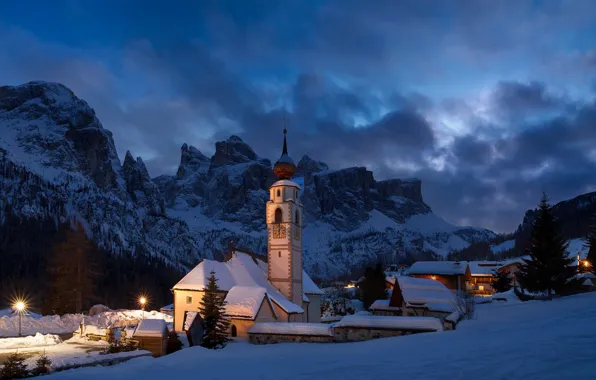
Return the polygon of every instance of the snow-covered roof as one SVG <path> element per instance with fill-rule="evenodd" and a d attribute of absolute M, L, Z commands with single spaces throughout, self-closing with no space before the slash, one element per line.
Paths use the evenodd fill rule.
<path fill-rule="evenodd" d="M 369 308 L 369 310 L 400 310 L 400 307 L 395 307 L 389 306 L 390 300 L 376 300 Z"/>
<path fill-rule="evenodd" d="M 267 293 L 266 289 L 262 287 L 240 286 L 233 286 L 228 292 L 225 299 L 226 303 L 226 314 L 232 317 L 248 318 L 254 320 L 256 317 L 263 302 L 267 298 Z"/>
<path fill-rule="evenodd" d="M 295 187 L 299 189 L 300 189 L 300 186 L 296 183 L 290 180 L 279 180 L 277 181 L 271 185 L 271 187 L 282 186 L 288 186 Z"/>
<path fill-rule="evenodd" d="M 433 311 L 452 312 L 456 310 L 456 302 L 455 295 L 444 285 L 440 282 L 435 280 L 424 278 L 416 278 L 405 276 L 398 277 L 399 284 L 406 306 L 411 307 L 424 307 Z"/>
<path fill-rule="evenodd" d="M 480 277 L 493 276 L 495 271 L 501 268 L 505 265 L 503 262 L 489 261 L 470 261 L 468 263 L 472 277 Z"/>
<path fill-rule="evenodd" d="M 132 337 L 163 337 L 164 331 L 167 332 L 167 326 L 165 320 L 161 319 L 143 319 L 139 324 Z"/>
<path fill-rule="evenodd" d="M 184 331 L 188 331 L 196 318 L 199 314 L 198 311 L 188 311 L 186 312 L 185 313 L 184 325 L 183 329 Z"/>
<path fill-rule="evenodd" d="M 323 292 L 306 273 L 307 272 L 303 271 L 302 282 L 303 282 L 302 287 L 303 285 L 303 293 L 311 295 L 321 295 L 324 293 Z"/>
<path fill-rule="evenodd" d="M 442 323 L 438 318 L 430 317 L 413 317 L 391 316 L 352 315 L 347 315 L 338 322 L 334 324 L 333 328 L 342 327 L 359 327 L 366 328 L 389 329 L 400 329 L 414 331 L 439 331 L 443 329 Z"/>
<path fill-rule="evenodd" d="M 165 306 L 160 309 L 161 310 L 173 310 L 173 304 L 172 304 Z"/>
<path fill-rule="evenodd" d="M 249 334 L 265 334 L 288 335 L 299 335 L 322 336 L 333 336 L 330 325 L 322 323 L 304 323 L 292 322 L 288 323 L 270 322 L 266 322 L 264 323 L 255 323 L 248 331 Z"/>
<path fill-rule="evenodd" d="M 225 262 L 221 262 L 210 260 L 204 260 L 192 270 L 172 288 L 175 290 L 204 290 L 207 286 L 211 271 L 215 272 L 219 289 L 228 292 L 235 286 L 252 287 L 260 287 L 265 288 L 269 299 L 288 313 L 304 313 L 303 309 L 290 301 L 269 282 L 268 277 L 267 264 L 260 260 L 252 257 L 246 253 L 235 251 L 231 259 Z M 309 276 L 303 271 L 303 282 Z"/>
<path fill-rule="evenodd" d="M 453 275 L 464 275 L 469 264 L 465 261 L 455 262 L 457 261 L 416 261 L 408 270 L 407 274 L 430 274 Z"/>

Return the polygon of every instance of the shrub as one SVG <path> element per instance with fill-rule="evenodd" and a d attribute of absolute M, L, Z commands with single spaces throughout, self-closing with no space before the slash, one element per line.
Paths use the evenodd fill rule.
<path fill-rule="evenodd" d="M 169 332 L 167 346 L 167 354 L 170 354 L 179 350 L 181 350 L 183 345 L 177 333 L 173 330 Z"/>
<path fill-rule="evenodd" d="M 0 379 L 5 380 L 24 378 L 29 375 L 27 368 L 27 366 L 24 362 L 26 358 L 23 355 L 16 352 L 11 354 L 4 363 L 4 367 L 0 371 Z"/>

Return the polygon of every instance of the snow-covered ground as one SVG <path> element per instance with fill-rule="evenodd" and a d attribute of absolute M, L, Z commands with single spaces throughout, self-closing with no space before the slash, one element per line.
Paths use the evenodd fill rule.
<path fill-rule="evenodd" d="M 68 314 L 61 316 L 54 315 L 48 316 L 42 316 L 35 314 L 31 314 L 22 316 L 22 335 L 34 335 L 38 333 L 45 334 L 57 334 L 70 333 L 78 329 L 83 317 L 81 314 Z M 140 310 L 115 310 L 98 314 L 94 316 L 85 316 L 85 324 L 93 325 L 102 328 L 111 326 L 118 327 L 130 323 L 135 323 L 142 319 L 144 314 L 144 319 L 163 319 L 168 323 L 173 323 L 173 317 L 169 315 L 154 311 L 148 311 L 144 312 Z M 14 337 L 18 335 L 18 329 L 19 319 L 18 315 L 5 315 L 0 317 L 0 337 Z"/>
<path fill-rule="evenodd" d="M 596 293 L 587 293 L 548 302 L 534 301 L 525 303 L 497 302 L 477 306 L 477 319 L 461 322 L 456 330 L 381 339 L 367 342 L 336 344 L 284 344 L 256 346 L 238 342 L 231 344 L 223 350 L 210 351 L 199 347 L 189 348 L 159 359 L 140 358 L 112 367 L 87 368 L 62 372 L 52 375 L 56 379 L 120 379 L 141 378 L 145 380 L 169 378 L 173 379 L 186 378 L 191 374 L 199 374 L 202 379 L 328 379 L 382 379 L 387 378 L 422 379 L 443 378 L 452 380 L 478 378 L 489 379 L 591 379 L 596 371 L 596 363 L 593 359 L 596 340 Z"/>

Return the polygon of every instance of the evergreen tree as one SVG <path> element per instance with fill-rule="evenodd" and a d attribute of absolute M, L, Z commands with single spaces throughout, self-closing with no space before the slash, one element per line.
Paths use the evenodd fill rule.
<path fill-rule="evenodd" d="M 0 380 L 6 380 L 24 378 L 28 376 L 27 364 L 26 366 L 25 361 L 25 356 L 16 352 L 8 357 L 4 363 L 4 367 L 0 371 Z"/>
<path fill-rule="evenodd" d="M 361 296 L 365 309 L 368 309 L 376 300 L 387 299 L 386 278 L 382 265 L 379 262 L 374 269 L 371 267 L 367 267 L 364 275 L 365 279 L 360 284 Z"/>
<path fill-rule="evenodd" d="M 59 314 L 72 313 L 80 313 L 91 305 L 95 297 L 95 292 L 94 280 L 99 274 L 90 258 L 94 246 L 87 237 L 81 225 L 74 231 L 69 228 L 64 231 L 64 240 L 54 246 L 48 268 L 50 280 L 50 293 L 47 299 L 46 312 Z"/>
<path fill-rule="evenodd" d="M 589 250 L 587 256 L 587 260 L 590 265 L 590 270 L 594 273 L 596 273 L 596 224 L 592 224 L 589 228 L 587 239 L 587 247 Z"/>
<path fill-rule="evenodd" d="M 547 291 L 549 298 L 552 297 L 553 292 L 558 293 L 570 286 L 571 281 L 575 274 L 575 270 L 572 266 L 574 259 L 567 256 L 567 244 L 559 233 L 546 194 L 543 194 L 533 226 L 531 233 L 531 243 L 526 253 L 531 257 L 523 260 L 518 273 L 518 279 L 521 286 L 530 291 Z"/>
<path fill-rule="evenodd" d="M 34 369 L 32 371 L 33 376 L 37 376 L 48 373 L 50 370 L 50 368 L 52 361 L 44 354 L 39 357 L 36 361 L 36 365 Z"/>
<path fill-rule="evenodd" d="M 492 286 L 494 290 L 498 293 L 506 292 L 512 288 L 511 282 L 511 278 L 509 276 L 507 272 L 495 270 L 493 274 L 495 279 L 493 283 L 492 281 Z"/>
<path fill-rule="evenodd" d="M 225 314 L 225 307 L 226 303 L 217 284 L 217 280 L 215 276 L 215 272 L 210 273 L 209 281 L 199 308 L 199 312 L 205 323 L 205 328 L 202 346 L 207 348 L 214 349 L 223 348 L 229 340 L 228 333 L 230 322 L 229 318 Z"/>

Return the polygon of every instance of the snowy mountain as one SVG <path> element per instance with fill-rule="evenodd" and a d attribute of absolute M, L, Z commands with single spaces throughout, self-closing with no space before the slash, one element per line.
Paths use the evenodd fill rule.
<path fill-rule="evenodd" d="M 92 109 L 65 87 L 56 83 L 32 82 L 19 86 L 0 87 L 0 184 L 1 188 L 0 215 L 12 214 L 27 220 L 52 218 L 57 222 L 81 220 L 88 234 L 98 246 L 115 253 L 138 253 L 152 255 L 183 269 L 191 267 L 204 257 L 214 258 L 227 249 L 228 242 L 233 239 L 237 246 L 265 254 L 267 246 L 264 218 L 265 204 L 268 199 L 268 188 L 275 180 L 270 161 L 260 156 L 238 136 L 216 143 L 215 154 L 209 159 L 194 147 L 184 144 L 181 149 L 180 165 L 175 175 L 151 178 L 141 158 L 135 158 L 127 151 L 123 164 L 119 160 L 111 133 L 102 126 Z M 444 255 L 450 251 L 495 236 L 490 230 L 453 226 L 434 214 L 422 198 L 421 181 L 416 179 L 376 181 L 371 171 L 357 167 L 331 171 L 326 164 L 304 156 L 299 162 L 295 181 L 303 187 L 302 198 L 305 209 L 304 256 L 305 269 L 314 277 L 338 276 L 379 259 L 396 260 L 411 255 Z"/>
<path fill-rule="evenodd" d="M 408 256 L 444 256 L 450 251 L 468 246 L 471 242 L 487 240 L 495 235 L 491 231 L 468 227 L 456 227 L 433 214 L 431 208 L 422 200 L 421 181 L 417 179 L 376 181 L 371 172 L 359 166 L 340 170 L 330 170 L 326 164 L 304 155 L 298 164 L 294 181 L 302 187 L 301 198 L 304 205 L 305 219 L 303 246 L 305 267 L 313 277 L 324 277 L 346 274 L 354 269 L 381 259 L 388 261 L 402 260 Z M 201 244 L 201 250 L 224 250 L 229 240 L 236 240 L 236 245 L 258 253 L 266 253 L 267 244 L 264 220 L 264 206 L 269 197 L 268 188 L 276 179 L 269 160 L 261 157 L 239 137 L 233 136 L 216 144 L 216 152 L 210 160 L 195 148 L 184 144 L 181 150 L 181 162 L 176 175 L 155 178 L 164 196 L 168 215 L 185 220 Z"/>
<path fill-rule="evenodd" d="M 151 179 L 141 159 L 134 160 L 128 152 L 122 167 L 118 158 L 111 132 L 103 128 L 92 109 L 65 87 L 56 83 L 32 82 L 24 85 L 0 87 L 0 164 L 2 168 L 0 214 L 13 213 L 25 219 L 52 217 L 56 223 L 75 220 L 82 221 L 88 234 L 98 246 L 112 252 L 141 252 L 159 257 L 173 265 L 194 263 L 198 254 L 197 243 L 184 222 L 169 217 L 165 212 L 163 197 Z"/>

